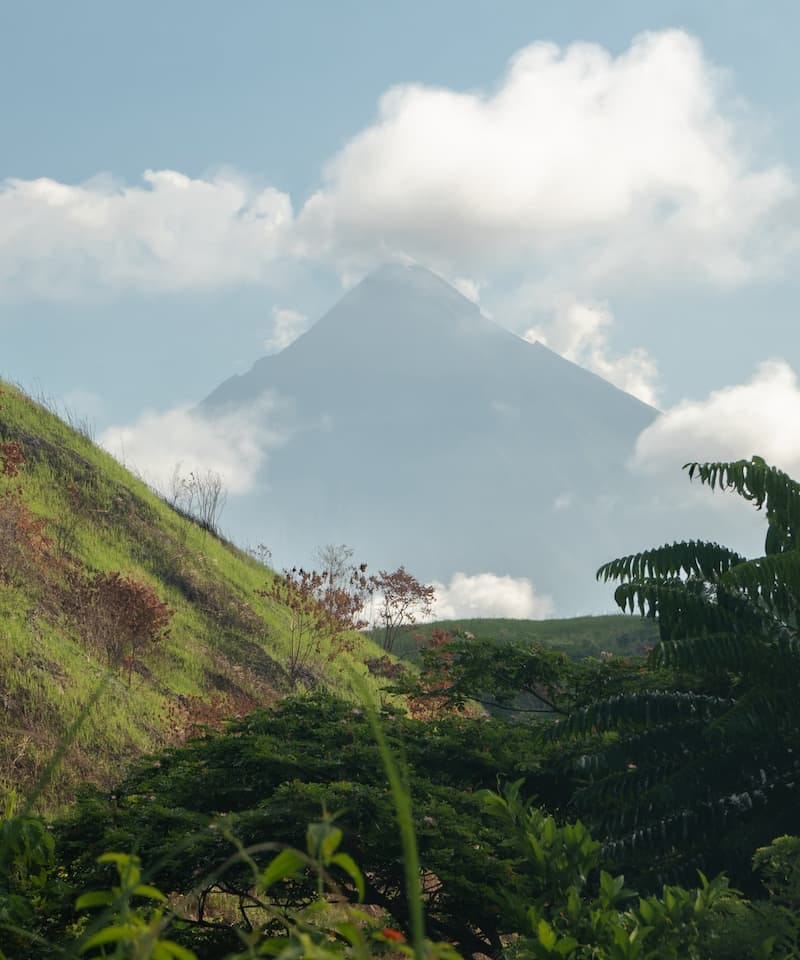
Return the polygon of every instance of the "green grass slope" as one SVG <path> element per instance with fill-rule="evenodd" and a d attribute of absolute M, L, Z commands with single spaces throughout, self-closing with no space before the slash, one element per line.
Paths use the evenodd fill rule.
<path fill-rule="evenodd" d="M 658 630 L 654 621 L 621 614 L 577 617 L 565 619 L 532 620 L 495 618 L 463 619 L 456 621 L 442 621 L 419 625 L 398 640 L 395 650 L 397 655 L 413 661 L 417 659 L 419 650 L 429 639 L 434 630 L 468 633 L 480 638 L 491 638 L 504 642 L 536 642 L 561 651 L 575 659 L 598 656 L 603 652 L 627 656 L 642 656 L 658 639 Z M 380 643 L 380 635 L 377 630 L 373 636 Z"/>
<path fill-rule="evenodd" d="M 51 808 L 68 799 L 79 782 L 109 783 L 118 778 L 129 759 L 185 737 L 197 723 L 211 723 L 273 701 L 291 687 L 285 666 L 289 650 L 289 612 L 257 594 L 273 574 L 250 557 L 178 513 L 87 438 L 15 388 L 0 381 L 0 793 L 11 787 L 24 792 L 38 781 L 59 744 L 99 687 L 99 696 L 55 772 L 43 799 Z M 168 629 L 123 658 L 109 654 L 117 611 L 98 585 L 115 586 L 114 573 L 159 609 L 170 608 Z M 377 649 L 364 637 L 353 653 L 319 649 L 304 679 L 347 692 L 353 670 L 367 676 L 362 660 Z"/>

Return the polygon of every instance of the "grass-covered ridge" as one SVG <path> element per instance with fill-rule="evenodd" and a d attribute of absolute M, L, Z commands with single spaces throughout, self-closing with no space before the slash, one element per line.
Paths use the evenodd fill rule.
<path fill-rule="evenodd" d="M 599 656 L 604 653 L 627 656 L 641 656 L 659 640 L 656 621 L 611 614 L 558 619 L 534 620 L 503 618 L 458 619 L 417 625 L 411 635 L 402 638 L 397 645 L 396 654 L 412 660 L 416 659 L 421 648 L 436 630 L 470 635 L 480 638 L 490 637 L 500 642 L 540 644 L 560 651 L 574 659 Z"/>
<path fill-rule="evenodd" d="M 49 786 L 47 802 L 58 805 L 82 781 L 105 783 L 117 779 L 131 758 L 183 738 L 194 722 L 209 722 L 271 703 L 291 687 L 286 670 L 289 613 L 257 593 L 273 574 L 243 552 L 179 514 L 93 442 L 14 387 L 0 382 L 0 773 L 0 793 L 10 786 L 23 791 L 36 782 L 64 733 L 102 681 L 106 685 Z M 354 663 L 360 673 L 361 649 L 331 653 L 322 646 L 307 677 L 346 693 Z M 112 604 L 121 596 L 135 606 L 142 601 L 141 632 L 112 658 L 108 648 L 120 619 Z M 168 625 L 146 619 L 148 603 L 157 612 L 168 608 Z M 366 638 L 361 645 L 366 656 L 375 650 Z"/>

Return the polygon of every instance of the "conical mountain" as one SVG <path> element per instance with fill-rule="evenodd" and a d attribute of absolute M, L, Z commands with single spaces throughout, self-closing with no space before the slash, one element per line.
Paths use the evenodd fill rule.
<path fill-rule="evenodd" d="M 447 582 L 455 571 L 528 577 L 566 613 L 598 606 L 593 570 L 627 542 L 614 504 L 629 495 L 631 481 L 624 467 L 637 436 L 654 418 L 657 411 L 539 344 L 530 344 L 483 316 L 477 306 L 437 276 L 418 266 L 388 265 L 369 275 L 308 331 L 280 353 L 258 360 L 248 373 L 226 380 L 201 406 L 205 415 L 256 410 L 266 394 L 273 399 L 270 415 L 287 442 L 271 452 L 260 491 L 236 504 L 233 534 L 269 543 L 280 562 L 307 561 L 319 544 L 349 542 L 372 567 L 404 564 L 421 577 Z"/>

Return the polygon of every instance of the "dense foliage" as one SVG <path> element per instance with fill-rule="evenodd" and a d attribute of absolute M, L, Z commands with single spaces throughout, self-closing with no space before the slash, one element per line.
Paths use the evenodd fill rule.
<path fill-rule="evenodd" d="M 621 558 L 601 567 L 600 578 L 617 581 L 616 602 L 657 625 L 659 640 L 646 659 L 605 655 L 580 662 L 540 645 L 434 633 L 419 674 L 406 669 L 392 679 L 418 718 L 385 706 L 378 723 L 371 709 L 318 691 L 290 698 L 139 763 L 109 792 L 87 787 L 67 815 L 50 826 L 8 803 L 0 832 L 0 928 L 4 955 L 20 960 L 82 952 L 85 956 L 177 960 L 260 956 L 368 959 L 385 952 L 442 960 L 478 953 L 515 958 L 736 960 L 800 956 L 800 815 L 797 800 L 800 742 L 798 603 L 800 596 L 800 484 L 756 458 L 736 463 L 689 465 L 690 476 L 737 493 L 766 513 L 765 555 L 752 561 L 716 544 L 690 540 Z M 495 712 L 491 717 L 476 711 L 476 700 Z"/>
<path fill-rule="evenodd" d="M 95 860 L 106 849 L 134 850 L 146 864 L 158 865 L 153 879 L 169 891 L 188 895 L 213 864 L 223 862 L 230 853 L 229 836 L 236 836 L 246 847 L 273 838 L 301 847 L 307 824 L 318 816 L 323 806 L 336 811 L 348 851 L 366 868 L 367 899 L 405 926 L 408 918 L 400 840 L 394 827 L 394 809 L 379 751 L 363 710 L 323 694 L 284 701 L 272 711 L 259 711 L 219 732 L 161 754 L 155 762 L 143 764 L 120 784 L 112 797 L 96 793 L 85 798 L 58 829 L 59 844 L 69 862 L 69 882 L 78 889 L 100 882 Z M 489 853 L 500 845 L 496 827 L 484 817 L 478 791 L 495 786 L 498 775 L 532 784 L 542 763 L 530 728 L 449 718 L 428 725 L 389 711 L 382 717 L 387 739 L 407 765 L 422 870 L 432 878 L 426 902 L 430 927 L 437 938 L 453 940 L 471 949 L 498 949 L 502 918 L 494 894 L 507 880 L 507 864 Z M 211 893 L 229 898 L 234 910 L 248 910 L 250 878 L 246 865 L 240 864 L 198 892 L 197 922 L 203 921 L 203 905 Z M 284 892 L 288 901 L 301 905 L 314 897 L 314 888 L 299 882 Z"/>
<path fill-rule="evenodd" d="M 777 834 L 800 831 L 800 700 L 800 643 L 797 630 L 800 605 L 800 484 L 755 457 L 749 461 L 689 465 L 689 475 L 712 487 L 734 491 L 766 514 L 765 556 L 749 560 L 717 544 L 694 541 L 673 544 L 614 561 L 599 570 L 600 578 L 619 580 L 615 597 L 620 606 L 657 620 L 661 641 L 651 655 L 652 664 L 685 679 L 675 689 L 654 689 L 602 700 L 572 714 L 559 735 L 583 746 L 576 762 L 587 774 L 576 804 L 578 810 L 592 810 L 594 819 L 611 837 L 619 859 L 648 859 L 660 874 L 686 875 L 682 868 L 728 869 L 744 885 L 752 852 Z"/>
<path fill-rule="evenodd" d="M 88 796 L 53 836 L 34 818 L 8 809 L 0 831 L 2 956 L 22 960 L 60 955 L 171 960 L 260 957 L 370 958 L 391 952 L 421 960 L 454 960 L 477 949 L 511 958 L 754 960 L 795 956 L 800 945 L 798 839 L 785 837 L 756 854 L 772 898 L 761 903 L 746 902 L 721 876 L 690 887 L 666 886 L 655 894 L 639 895 L 622 878 L 604 870 L 603 847 L 580 821 L 561 821 L 523 797 L 524 779 L 499 791 L 466 788 L 487 769 L 480 761 L 475 779 L 457 762 L 445 779 L 451 784 L 445 796 L 414 732 L 414 724 L 389 713 L 375 736 L 375 727 L 345 704 L 318 697 L 314 702 L 292 701 L 279 710 L 236 724 L 227 734 L 208 737 L 139 770 L 114 797 Z M 289 767 L 303 761 L 327 782 L 276 782 L 282 767 L 276 748 L 282 734 Z M 364 774 L 358 784 L 333 781 L 332 767 L 349 774 L 358 761 Z M 389 751 L 398 749 L 400 737 L 407 744 L 405 785 Z M 348 804 L 339 814 L 318 813 L 320 799 Z M 451 766 L 446 735 L 436 745 L 440 765 Z M 329 735 L 311 740 L 312 715 L 321 711 L 320 725 Z M 351 728 L 339 740 L 340 753 L 328 754 L 342 726 Z M 477 726 L 509 735 L 504 723 Z M 381 765 L 387 765 L 393 788 L 387 788 Z M 224 748 L 232 750 L 225 773 Z"/>

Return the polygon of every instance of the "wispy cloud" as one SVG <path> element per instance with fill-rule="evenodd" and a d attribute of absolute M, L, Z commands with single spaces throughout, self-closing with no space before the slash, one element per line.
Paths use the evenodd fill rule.
<path fill-rule="evenodd" d="M 309 318 L 304 314 L 296 310 L 275 306 L 272 311 L 272 329 L 264 344 L 268 353 L 275 353 L 281 351 L 307 330 L 310 325 Z"/>
<path fill-rule="evenodd" d="M 220 475 L 228 491 L 234 495 L 247 493 L 253 488 L 269 451 L 283 445 L 288 434 L 275 424 L 275 401 L 266 395 L 257 405 L 246 410 L 210 419 L 200 415 L 187 405 L 161 412 L 152 410 L 146 411 L 132 424 L 111 426 L 101 434 L 100 443 L 114 456 L 161 492 L 166 492 L 176 467 L 187 474 L 192 471 L 204 474 L 211 471 Z"/>
<path fill-rule="evenodd" d="M 682 465 L 690 461 L 734 460 L 758 455 L 795 476 L 800 475 L 800 388 L 795 371 L 784 360 L 770 360 L 760 364 L 748 382 L 724 387 L 710 392 L 704 399 L 683 401 L 666 411 L 638 437 L 632 464 L 634 468 L 647 474 L 679 474 Z"/>
<path fill-rule="evenodd" d="M 608 332 L 613 323 L 612 314 L 606 306 L 569 300 L 557 306 L 550 319 L 539 326 L 530 328 L 524 334 L 524 338 L 532 342 L 540 341 L 570 360 L 590 370 L 646 403 L 656 406 L 658 372 L 654 359 L 642 348 L 636 348 L 619 355 L 614 355 L 609 343 Z"/>

